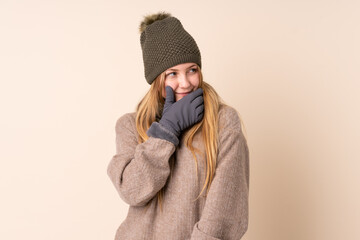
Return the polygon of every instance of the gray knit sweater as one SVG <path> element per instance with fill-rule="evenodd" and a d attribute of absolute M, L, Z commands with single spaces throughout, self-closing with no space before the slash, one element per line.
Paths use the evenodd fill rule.
<path fill-rule="evenodd" d="M 166 140 L 152 137 L 142 144 L 138 144 L 135 123 L 135 113 L 128 113 L 119 118 L 116 123 L 116 153 L 112 158 L 107 169 L 107 173 L 114 185 L 122 200 L 129 205 L 129 210 L 126 218 L 117 229 L 114 240 L 239 240 L 247 230 L 248 226 L 249 169 L 249 152 L 247 143 L 242 131 L 239 116 L 234 108 L 222 105 L 219 111 L 219 149 L 216 170 L 208 195 L 204 197 L 205 189 L 198 201 L 193 201 L 199 194 L 205 182 L 206 174 L 206 163 L 203 155 L 197 153 L 198 163 L 198 179 L 196 175 L 195 161 L 190 151 L 181 139 L 179 145 L 175 148 L 174 144 Z M 201 134 L 199 131 L 194 138 L 193 146 L 205 152 L 204 146 L 201 141 Z M 157 201 L 157 192 L 165 186 L 162 213 Z M 174 171 L 170 174 L 170 167 L 169 162 L 173 153 L 176 157 Z M 149 203 L 148 209 L 144 206 Z"/>

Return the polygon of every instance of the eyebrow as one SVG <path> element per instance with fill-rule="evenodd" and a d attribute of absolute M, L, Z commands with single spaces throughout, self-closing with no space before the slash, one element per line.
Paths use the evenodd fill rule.
<path fill-rule="evenodd" d="M 177 69 L 171 68 L 173 69 L 169 69 L 166 71 L 178 71 L 178 69 Z M 188 69 L 191 68 L 197 65 L 195 64 L 193 65 L 192 65 L 186 69 Z"/>

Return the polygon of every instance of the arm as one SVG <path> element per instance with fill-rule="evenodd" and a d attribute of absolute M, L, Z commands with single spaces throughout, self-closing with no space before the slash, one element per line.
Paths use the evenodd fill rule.
<path fill-rule="evenodd" d="M 156 195 L 156 194 L 165 184 L 170 172 L 169 159 L 175 150 L 174 144 L 163 139 L 151 137 L 143 143 L 139 144 L 135 134 L 136 129 L 133 126 L 133 119 L 127 114 L 117 120 L 115 129 L 116 131 L 116 153 L 108 164 L 107 173 L 123 201 L 133 206 L 143 206 Z"/>
<path fill-rule="evenodd" d="M 248 205 L 249 183 L 249 152 L 246 140 L 241 130 L 239 118 L 237 117 L 236 112 L 232 112 L 228 122 L 233 122 L 225 125 L 223 131 L 219 136 L 220 140 L 216 172 L 208 194 L 200 220 L 194 226 L 193 231 L 191 236 L 191 240 L 238 240 L 244 235 L 247 230 L 248 224 Z"/>
<path fill-rule="evenodd" d="M 116 145 L 117 152 L 109 163 L 107 172 L 121 198 L 130 205 L 137 206 L 144 206 L 165 184 L 170 173 L 169 159 L 174 152 L 179 142 L 178 138 L 182 130 L 196 123 L 202 119 L 203 115 L 203 90 L 200 88 L 189 94 L 176 102 L 174 93 L 171 87 L 167 85 L 166 90 L 166 97 L 162 117 L 159 122 L 153 122 L 147 132 L 148 140 L 138 145 L 135 132 L 134 120 L 130 118 L 128 114 L 120 118 L 116 124 Z"/>

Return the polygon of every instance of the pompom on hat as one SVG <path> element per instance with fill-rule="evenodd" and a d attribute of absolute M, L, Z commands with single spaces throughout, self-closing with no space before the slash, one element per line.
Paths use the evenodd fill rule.
<path fill-rule="evenodd" d="M 191 62 L 197 63 L 201 69 L 201 55 L 198 47 L 194 39 L 183 27 L 180 21 L 169 13 L 161 12 L 156 14 L 152 14 L 145 16 L 139 27 L 139 30 L 141 34 L 140 40 L 143 56 L 144 70 L 146 81 L 150 84 L 155 80 L 157 76 L 167 69 L 171 67 L 182 63 Z"/>

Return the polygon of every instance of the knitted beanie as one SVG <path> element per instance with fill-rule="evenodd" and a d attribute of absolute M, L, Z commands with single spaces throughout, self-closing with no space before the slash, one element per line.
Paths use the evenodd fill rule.
<path fill-rule="evenodd" d="M 199 49 L 194 39 L 183 27 L 180 21 L 168 13 L 162 12 L 155 14 L 147 15 L 141 23 L 139 29 L 141 34 L 140 41 L 142 49 L 144 66 L 144 70 L 146 81 L 150 84 L 155 80 L 157 76 L 167 69 L 171 67 L 182 63 L 191 62 L 197 63 L 201 69 L 201 57 Z"/>

